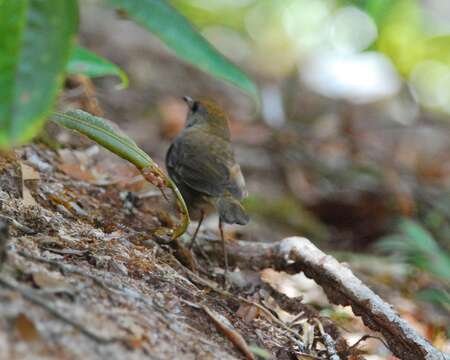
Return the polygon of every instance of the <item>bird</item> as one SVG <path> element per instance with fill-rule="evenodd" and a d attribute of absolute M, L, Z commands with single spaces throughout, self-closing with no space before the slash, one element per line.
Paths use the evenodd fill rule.
<path fill-rule="evenodd" d="M 230 138 L 230 133 L 227 116 L 220 106 L 210 99 L 203 99 L 195 100 L 185 95 L 184 100 L 188 106 L 188 110 L 184 128 L 173 141 L 166 154 L 166 166 L 169 176 L 179 189 L 186 203 L 191 219 L 198 220 L 198 224 L 192 236 L 189 248 L 192 248 L 204 218 L 214 211 L 218 212 L 219 218 L 219 228 L 224 258 L 225 284 L 227 280 L 228 270 L 228 259 L 223 229 L 223 223 L 245 225 L 249 222 L 249 217 L 242 205 L 241 202 L 248 194 L 243 174 L 239 165 L 236 161 Z"/>

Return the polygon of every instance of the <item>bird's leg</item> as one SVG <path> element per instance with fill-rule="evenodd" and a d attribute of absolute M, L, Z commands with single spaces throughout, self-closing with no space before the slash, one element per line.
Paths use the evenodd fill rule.
<path fill-rule="evenodd" d="M 224 282 L 225 286 L 227 285 L 228 277 L 228 257 L 225 240 L 223 229 L 223 223 L 221 218 L 219 216 L 219 228 L 222 242 L 224 259 Z"/>
<path fill-rule="evenodd" d="M 205 214 L 203 210 L 200 210 L 201 212 L 200 218 L 198 222 L 198 224 L 194 233 L 192 237 L 189 246 L 187 247 L 191 250 L 194 244 L 199 230 L 203 221 L 204 217 Z"/>

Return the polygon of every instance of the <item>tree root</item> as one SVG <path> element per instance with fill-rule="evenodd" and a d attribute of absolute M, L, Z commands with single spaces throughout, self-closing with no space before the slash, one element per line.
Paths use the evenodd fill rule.
<path fill-rule="evenodd" d="M 297 273 L 302 271 L 323 288 L 330 302 L 339 305 L 350 306 L 355 314 L 362 317 L 364 324 L 373 330 L 379 332 L 383 335 L 393 354 L 401 359 L 408 360 L 439 360 L 450 359 L 450 356 L 437 350 L 393 310 L 392 306 L 385 302 L 355 276 L 349 268 L 339 262 L 334 258 L 324 253 L 307 239 L 300 237 L 291 237 L 273 244 L 238 241 L 228 244 L 228 250 L 231 260 L 242 269 L 250 269 L 257 270 L 270 267 L 290 273 Z M 209 241 L 203 244 L 206 252 L 212 253 L 219 252 L 219 243 Z"/>

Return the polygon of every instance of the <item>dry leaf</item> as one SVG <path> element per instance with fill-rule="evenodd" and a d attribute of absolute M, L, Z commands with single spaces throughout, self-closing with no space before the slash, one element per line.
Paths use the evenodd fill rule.
<path fill-rule="evenodd" d="M 21 166 L 22 181 L 33 180 L 40 180 L 40 174 L 32 167 L 22 162 L 20 164 Z"/>
<path fill-rule="evenodd" d="M 94 180 L 94 177 L 91 171 L 83 169 L 81 165 L 77 164 L 64 163 L 58 165 L 58 168 L 66 174 L 72 178 L 88 182 Z"/>
<path fill-rule="evenodd" d="M 306 304 L 316 304 L 320 306 L 328 306 L 329 303 L 323 289 L 312 280 L 308 278 L 302 273 L 291 275 L 284 272 L 279 272 L 270 268 L 260 271 L 261 279 L 262 281 L 268 283 L 274 290 L 291 298 L 299 297 L 303 298 L 302 302 Z"/>
<path fill-rule="evenodd" d="M 306 348 L 311 349 L 312 349 L 314 340 L 314 336 L 315 326 L 310 324 L 306 322 L 302 324 L 303 331 L 302 332 L 302 341 Z"/>
<path fill-rule="evenodd" d="M 38 180 L 41 178 L 40 177 L 39 173 L 30 166 L 22 162 L 20 162 L 22 178 L 22 193 L 23 201 L 25 206 L 33 206 L 37 205 L 37 204 L 30 191 L 26 185 L 26 181 L 34 180 Z"/>
<path fill-rule="evenodd" d="M 286 324 L 290 323 L 296 319 L 297 318 L 297 314 L 292 314 L 282 309 L 278 304 L 274 298 L 270 297 L 267 300 L 263 301 L 264 305 L 269 309 L 276 313 L 277 317 L 284 323 Z"/>
<path fill-rule="evenodd" d="M 31 194 L 30 190 L 24 185 L 23 185 L 22 189 L 22 193 L 24 206 L 33 206 L 37 205 L 37 204 L 35 200 Z"/>
<path fill-rule="evenodd" d="M 133 350 L 142 348 L 145 342 L 146 341 L 147 341 L 146 337 L 133 337 L 133 336 L 126 339 L 126 345 Z"/>
<path fill-rule="evenodd" d="M 14 326 L 22 340 L 29 342 L 39 340 L 40 336 L 38 331 L 33 321 L 24 314 L 22 313 L 15 319 L 15 323 Z"/>
<path fill-rule="evenodd" d="M 58 289 L 65 288 L 67 284 L 66 283 L 64 278 L 58 273 L 53 273 L 41 271 L 32 273 L 32 277 L 33 281 L 38 288 L 53 289 Z"/>
<path fill-rule="evenodd" d="M 248 304 L 245 303 L 241 304 L 236 313 L 239 317 L 243 319 L 246 323 L 249 323 L 256 318 L 259 314 L 260 310 L 255 306 Z"/>

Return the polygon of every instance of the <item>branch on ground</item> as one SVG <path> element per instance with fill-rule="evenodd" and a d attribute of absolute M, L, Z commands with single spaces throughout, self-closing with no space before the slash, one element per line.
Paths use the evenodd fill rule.
<path fill-rule="evenodd" d="M 272 244 L 238 241 L 229 244 L 228 251 L 231 260 L 242 269 L 250 269 L 257 270 L 270 267 L 290 273 L 296 273 L 302 271 L 324 289 L 330 302 L 337 305 L 350 306 L 355 314 L 362 317 L 364 324 L 373 330 L 382 333 L 394 355 L 405 360 L 437 360 L 450 359 L 450 357 L 439 351 L 421 336 L 404 320 L 393 310 L 392 306 L 384 301 L 356 277 L 349 268 L 340 263 L 336 259 L 320 250 L 306 238 L 298 237 L 291 237 Z M 220 253 L 219 243 L 208 241 L 202 243 L 204 251 L 212 253 Z"/>

